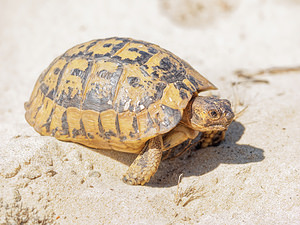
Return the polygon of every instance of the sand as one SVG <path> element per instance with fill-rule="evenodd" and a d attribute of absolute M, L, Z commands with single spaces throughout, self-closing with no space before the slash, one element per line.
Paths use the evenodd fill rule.
<path fill-rule="evenodd" d="M 78 1 L 1 0 L 0 29 L 0 188 L 0 224 L 300 224 L 300 155 L 299 151 L 300 117 L 299 93 L 300 75 L 299 69 L 292 72 L 267 71 L 263 74 L 248 78 L 238 76 L 234 71 L 242 69 L 251 72 L 276 67 L 300 67 L 300 0 L 243 0 L 239 1 L 219 0 L 170 0 L 152 1 L 142 0 Z M 217 86 L 220 90 L 207 93 L 230 99 L 237 113 L 246 108 L 229 128 L 224 142 L 219 146 L 197 150 L 176 159 L 163 161 L 156 174 L 146 186 L 128 186 L 121 181 L 122 175 L 134 159 L 135 155 L 105 150 L 97 151 L 77 144 L 61 142 L 51 137 L 40 136 L 25 122 L 23 103 L 28 100 L 34 84 L 41 71 L 47 67 L 54 58 L 76 44 L 97 38 L 103 38 L 112 36 L 132 37 L 155 43 L 175 53 L 187 61 Z"/>

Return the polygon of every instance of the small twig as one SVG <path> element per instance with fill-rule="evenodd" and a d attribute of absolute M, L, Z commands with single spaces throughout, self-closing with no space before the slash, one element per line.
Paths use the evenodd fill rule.
<path fill-rule="evenodd" d="M 235 73 L 238 77 L 242 77 L 247 79 L 251 79 L 256 76 L 266 74 L 274 74 L 272 75 L 279 74 L 293 72 L 300 72 L 300 66 L 297 66 L 293 67 L 273 67 L 259 70 L 256 72 L 252 72 L 254 73 L 247 72 L 243 70 L 236 70 Z"/>
<path fill-rule="evenodd" d="M 237 113 L 235 113 L 235 115 L 234 120 L 238 119 L 246 110 L 248 107 L 249 106 L 245 106 L 242 110 Z"/>
<path fill-rule="evenodd" d="M 247 79 L 249 79 L 249 80 L 235 82 L 230 83 L 233 85 L 231 86 L 235 86 L 241 84 L 250 82 L 255 83 L 262 83 L 269 84 L 269 81 L 268 80 L 258 79 L 252 79 L 250 80 L 250 78 L 247 77 Z"/>

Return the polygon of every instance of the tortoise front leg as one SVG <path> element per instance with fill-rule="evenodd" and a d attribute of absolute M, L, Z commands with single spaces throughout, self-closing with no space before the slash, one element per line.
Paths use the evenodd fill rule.
<path fill-rule="evenodd" d="M 135 185 L 143 185 L 149 181 L 151 177 L 155 174 L 159 166 L 162 157 L 163 145 L 162 136 L 160 135 L 150 140 L 149 141 L 148 146 L 140 153 L 131 165 L 124 176 L 123 177 L 123 181 L 128 184 Z"/>
<path fill-rule="evenodd" d="M 222 140 L 224 140 L 226 131 L 212 131 L 210 132 L 203 132 L 200 142 L 200 147 L 203 148 L 210 146 L 215 146 L 219 145 Z"/>

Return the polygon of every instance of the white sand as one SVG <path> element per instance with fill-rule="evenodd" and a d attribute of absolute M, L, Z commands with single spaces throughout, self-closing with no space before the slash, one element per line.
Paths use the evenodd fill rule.
<path fill-rule="evenodd" d="M 253 71 L 276 66 L 300 66 L 300 0 L 243 0 L 239 1 L 171 0 L 152 1 L 142 0 L 78 1 L 0 0 L 0 88 L 1 92 L 0 103 L 0 224 L 224 224 L 300 224 L 300 137 L 300 110 L 299 99 L 300 72 L 271 74 L 255 77 L 269 83 L 245 82 L 233 87 L 232 82 L 245 81 L 234 74 L 235 70 L 243 68 Z M 109 151 L 95 151 L 76 144 L 60 142 L 50 137 L 41 137 L 25 122 L 23 103 L 28 100 L 34 84 L 41 71 L 57 56 L 75 44 L 97 38 L 103 38 L 111 36 L 132 37 L 156 43 L 185 59 L 217 86 L 219 90 L 211 93 L 230 99 L 234 103 L 241 102 L 237 106 L 237 112 L 248 106 L 245 112 L 231 126 L 225 140 L 220 146 L 203 149 L 192 153 L 190 157 L 184 157 L 162 162 L 157 173 L 147 186 L 128 186 L 121 181 L 122 175 L 134 159 L 135 155 Z M 177 182 L 182 173 L 182 181 L 178 189 Z"/>

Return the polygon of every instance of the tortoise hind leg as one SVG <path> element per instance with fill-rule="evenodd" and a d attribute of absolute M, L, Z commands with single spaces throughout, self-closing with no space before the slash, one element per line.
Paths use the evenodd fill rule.
<path fill-rule="evenodd" d="M 160 163 L 162 157 L 163 145 L 162 136 L 160 135 L 150 140 L 149 141 L 148 147 L 147 147 L 141 152 L 130 166 L 126 173 L 123 177 L 123 181 L 128 184 L 135 185 L 143 185 L 149 181 L 150 179 L 156 172 Z"/>

